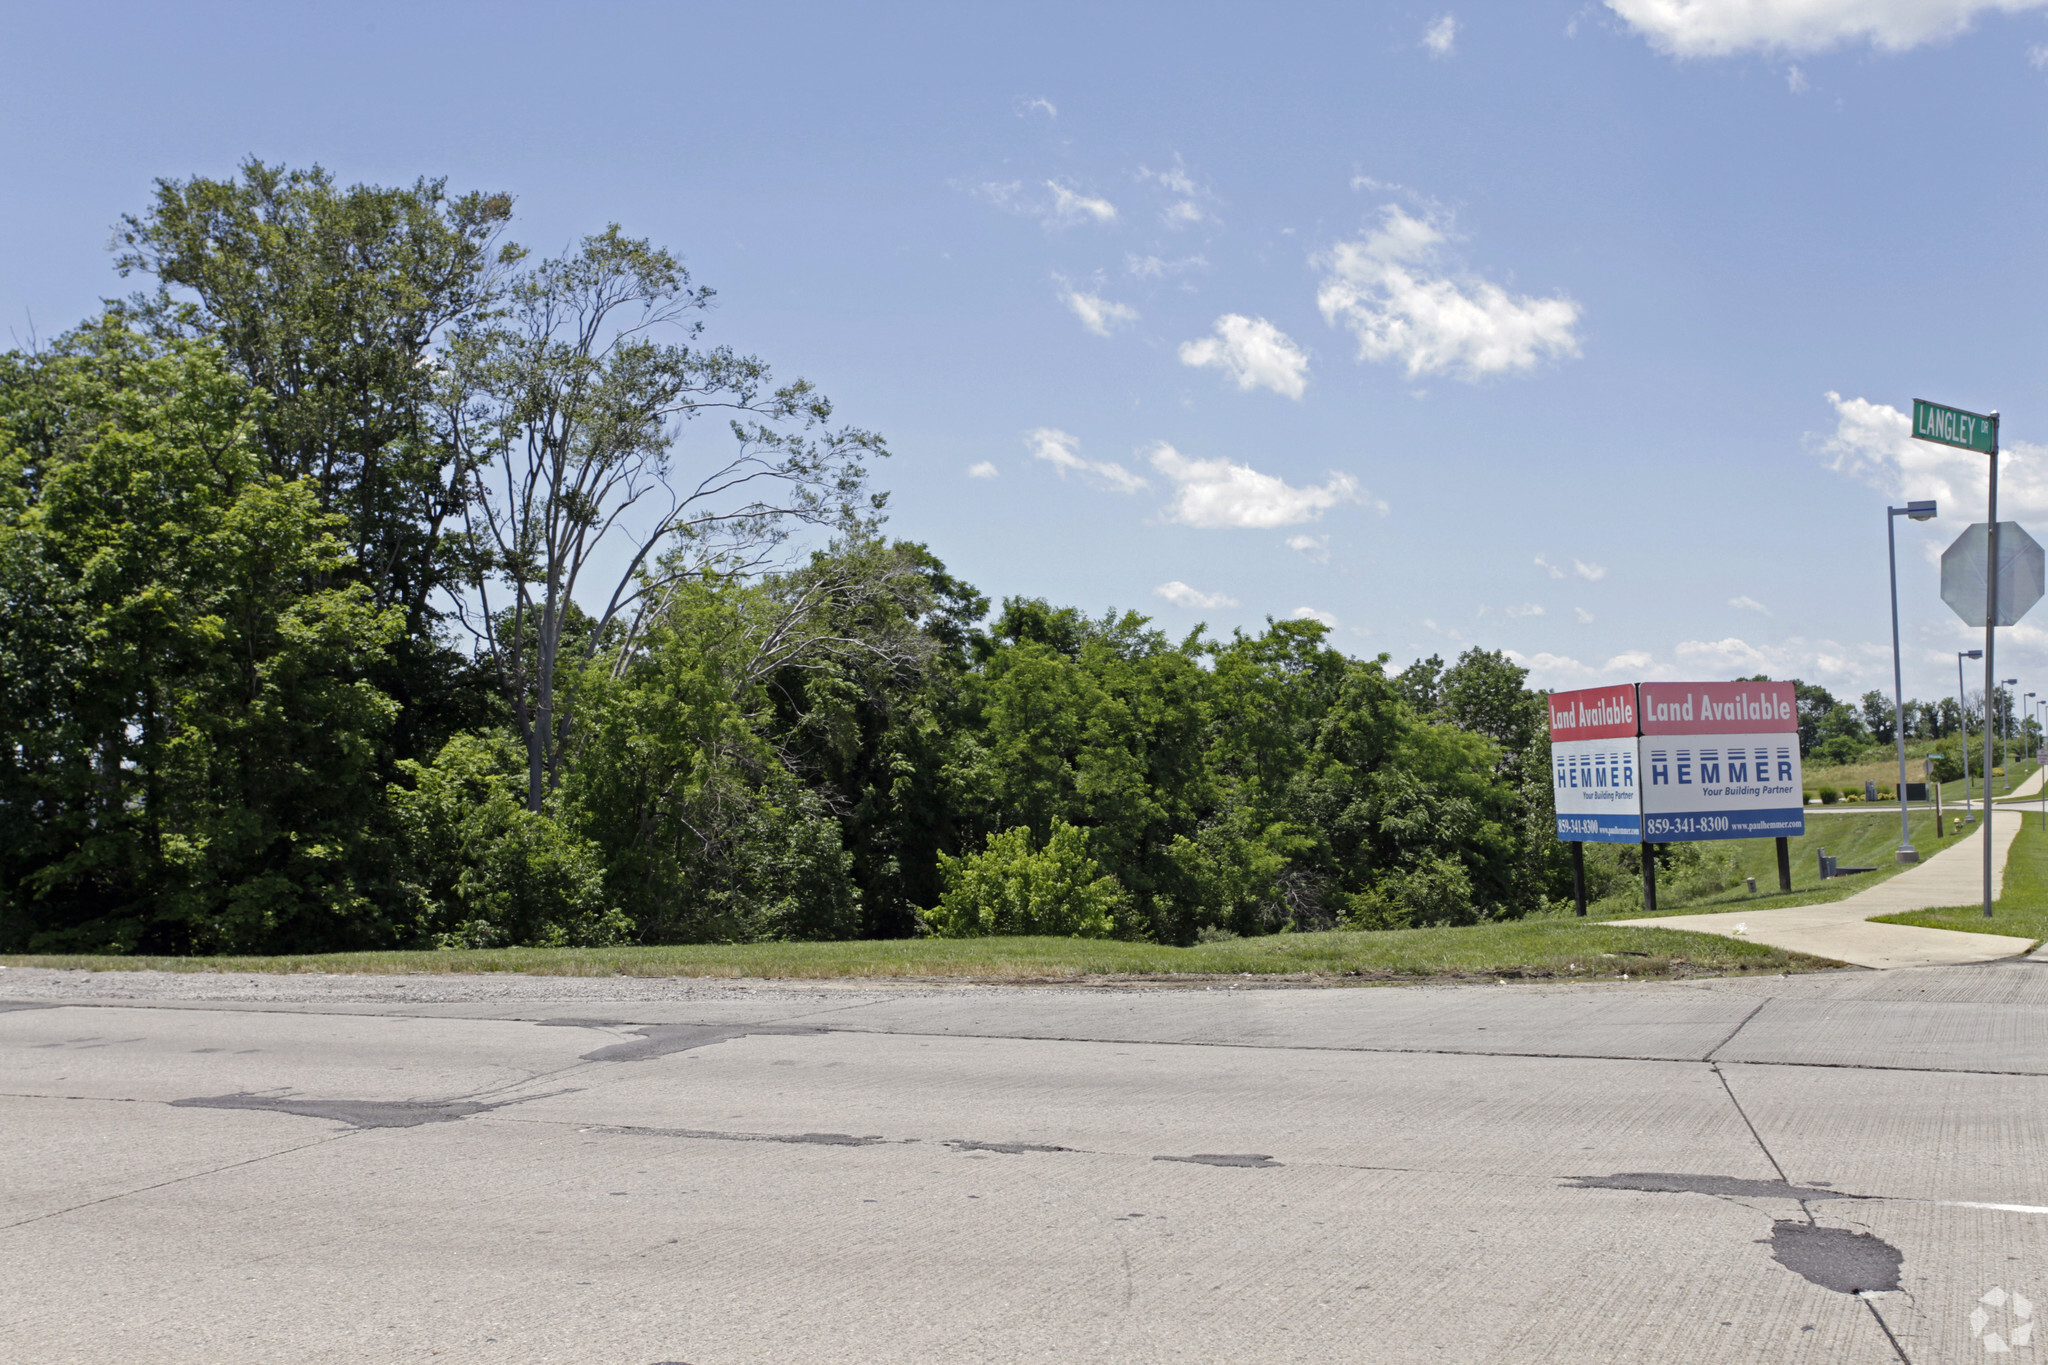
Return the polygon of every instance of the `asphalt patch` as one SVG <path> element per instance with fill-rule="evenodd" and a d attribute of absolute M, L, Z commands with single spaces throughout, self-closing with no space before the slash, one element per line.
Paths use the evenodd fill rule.
<path fill-rule="evenodd" d="M 1060 1146 L 1019 1142 L 984 1142 L 965 1140 L 948 1140 L 945 1145 L 964 1152 L 989 1152 L 1007 1154 L 1019 1154 L 1027 1152 L 1056 1153 L 1075 1150 Z"/>
<path fill-rule="evenodd" d="M 1773 1259 L 1815 1285 L 1843 1294 L 1895 1291 L 1899 1289 L 1903 1253 L 1872 1234 L 1789 1221 L 1775 1222 L 1771 1242 Z"/>
<path fill-rule="evenodd" d="M 340 1121 L 360 1129 L 381 1128 L 406 1128 L 433 1123 L 448 1122 L 502 1107 L 511 1101 L 488 1103 L 468 1101 L 433 1102 L 294 1099 L 246 1094 L 181 1099 L 171 1102 L 171 1107 L 182 1107 L 239 1110 L 259 1110 Z"/>
<path fill-rule="evenodd" d="M 755 1034 L 778 1035 L 806 1035 L 827 1033 L 825 1028 L 813 1026 L 745 1024 L 735 1025 L 655 1024 L 632 1027 L 638 1039 L 613 1044 L 582 1055 L 582 1060 L 597 1062 L 626 1062 L 647 1060 L 717 1044 Z M 627 1028 L 627 1021 L 570 1018 L 539 1021 L 542 1027 Z"/>
<path fill-rule="evenodd" d="M 0 1001 L 0 1013 L 21 1011 L 58 1008 L 57 1004 L 53 1003 L 24 1001 Z"/>
<path fill-rule="evenodd" d="M 1667 1193 L 1694 1193 L 1718 1196 L 1804 1200 L 1868 1198 L 1831 1189 L 1796 1186 L 1782 1180 L 1770 1181 L 1711 1175 L 1666 1173 L 1622 1173 L 1605 1177 L 1579 1177 L 1568 1180 L 1566 1188 L 1598 1188 Z"/>
<path fill-rule="evenodd" d="M 1268 1155 L 1256 1154 L 1194 1154 L 1186 1156 L 1163 1155 L 1154 1157 L 1154 1161 L 1164 1161 L 1188 1163 L 1225 1167 L 1267 1168 L 1282 1165 Z"/>

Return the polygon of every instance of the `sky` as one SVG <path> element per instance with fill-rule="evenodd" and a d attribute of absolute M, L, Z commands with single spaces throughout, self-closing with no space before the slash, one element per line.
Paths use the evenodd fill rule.
<path fill-rule="evenodd" d="M 516 241 L 549 255 L 612 223 L 674 249 L 718 296 L 707 335 L 816 382 L 845 421 L 884 435 L 892 534 L 920 541 L 985 594 L 1145 612 L 1176 637 L 1313 615 L 1347 653 L 1412 658 L 1503 648 L 1546 687 L 1771 673 L 1854 694 L 1891 684 L 1885 507 L 1934 497 L 1938 519 L 1897 525 L 1906 694 L 1954 695 L 1955 652 L 1983 642 L 1939 599 L 1939 552 L 1985 513 L 1986 458 L 1910 439 L 1913 398 L 2002 415 L 2001 515 L 2048 533 L 2048 256 L 2048 0 L 1535 0 L 1325 5 L 1025 5 L 9 4 L 0 103 L 0 317 L 16 345 L 63 331 L 121 292 L 106 242 L 161 177 L 226 176 L 248 155 L 383 185 L 428 176 L 517 196 Z M 2021 690 L 2048 693 L 2048 606 L 1999 637 Z M 684 438 L 684 459 L 717 457 L 709 424 Z"/>

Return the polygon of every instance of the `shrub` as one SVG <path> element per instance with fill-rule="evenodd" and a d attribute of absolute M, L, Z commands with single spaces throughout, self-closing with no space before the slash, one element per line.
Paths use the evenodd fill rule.
<path fill-rule="evenodd" d="M 1030 828 L 1022 826 L 989 835 L 984 852 L 956 859 L 940 854 L 940 873 L 945 888 L 939 907 L 922 915 L 925 927 L 933 936 L 1036 935 L 1106 938 L 1131 917 L 1131 900 L 1115 877 L 1105 875 L 1089 853 L 1087 832 L 1055 819 L 1043 850 L 1032 850 Z"/>
<path fill-rule="evenodd" d="M 1953 753 L 1939 752 L 1931 755 L 1933 766 L 1931 780 L 1942 783 L 1958 780 L 1964 775 L 1960 761 Z"/>
<path fill-rule="evenodd" d="M 1344 923 L 1350 928 L 1372 930 L 1439 925 L 1471 924 L 1477 919 L 1471 880 L 1462 863 L 1432 853 L 1411 869 L 1387 876 L 1366 891 L 1351 896 Z"/>
<path fill-rule="evenodd" d="M 1816 790 L 1822 804 L 1827 805 L 1836 804 L 1840 799 L 1841 793 L 1835 788 L 1831 786 L 1821 786 Z"/>

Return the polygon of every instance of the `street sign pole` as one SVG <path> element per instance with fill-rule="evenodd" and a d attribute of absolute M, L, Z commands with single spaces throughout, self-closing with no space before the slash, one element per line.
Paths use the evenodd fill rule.
<path fill-rule="evenodd" d="M 1983 916 L 1988 919 L 1993 917 L 1993 854 L 1992 813 L 1994 804 L 1989 788 L 1993 749 L 1990 709 L 1993 704 L 1996 673 L 1994 655 L 1996 623 L 1998 619 L 1999 549 L 1999 531 L 1997 503 L 1999 413 L 1989 413 L 1990 431 L 1988 498 L 1988 534 L 1987 611 L 1984 648 L 1985 682 L 1984 772 L 1986 785 L 1984 817 L 1980 829 L 1982 848 Z"/>
<path fill-rule="evenodd" d="M 1999 623 L 2000 579 L 2006 575 L 2000 559 L 2000 529 L 1997 513 L 1997 470 L 1999 413 L 1977 414 L 1916 399 L 1913 405 L 1912 438 L 1979 452 L 1989 457 L 1988 522 L 1984 561 L 1985 642 L 1982 651 L 1985 669 L 1983 775 L 1985 784 L 1984 811 L 1979 830 L 1982 839 L 1983 911 L 1985 918 L 1993 918 L 1993 803 L 1990 790 L 1994 753 L 1994 710 L 1996 693 L 1995 630 Z M 1951 594 L 1950 573 L 1952 564 L 1959 574 L 1974 563 L 1974 552 L 1963 552 L 1970 532 L 1944 555 L 1944 599 L 1967 619 L 1975 608 Z M 2031 582 L 2023 589 L 2015 582 L 2015 619 L 2041 597 L 2039 582 Z M 2039 548 L 2021 531 L 2019 548 L 2033 547 L 2033 576 L 2039 576 Z M 1967 749 L 1967 724 L 1963 748 Z"/>

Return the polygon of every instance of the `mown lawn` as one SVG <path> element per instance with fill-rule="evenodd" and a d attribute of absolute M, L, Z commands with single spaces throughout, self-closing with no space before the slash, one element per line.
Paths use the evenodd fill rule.
<path fill-rule="evenodd" d="M 1232 976 L 1359 982 L 1636 978 L 1815 970 L 1833 964 L 1753 943 L 1663 929 L 1629 928 L 1588 921 L 1543 919 L 1457 928 L 1287 934 L 1209 943 L 1186 947 L 1057 938 L 1003 938 L 564 949 L 391 952 L 273 957 L 174 958 L 77 956 L 3 957 L 5 965 L 100 970 L 397 974 L 508 972 L 542 975 L 818 979 L 841 978 L 940 979 L 1010 982 L 1163 981 Z"/>
<path fill-rule="evenodd" d="M 1995 903 L 1992 918 L 1983 917 L 1981 904 L 1925 910 L 1877 918 L 1876 922 L 1901 924 L 2032 938 L 2038 941 L 2048 939 L 2048 832 L 2044 832 L 2040 813 L 2028 814 L 2009 852 L 2000 898 Z"/>

